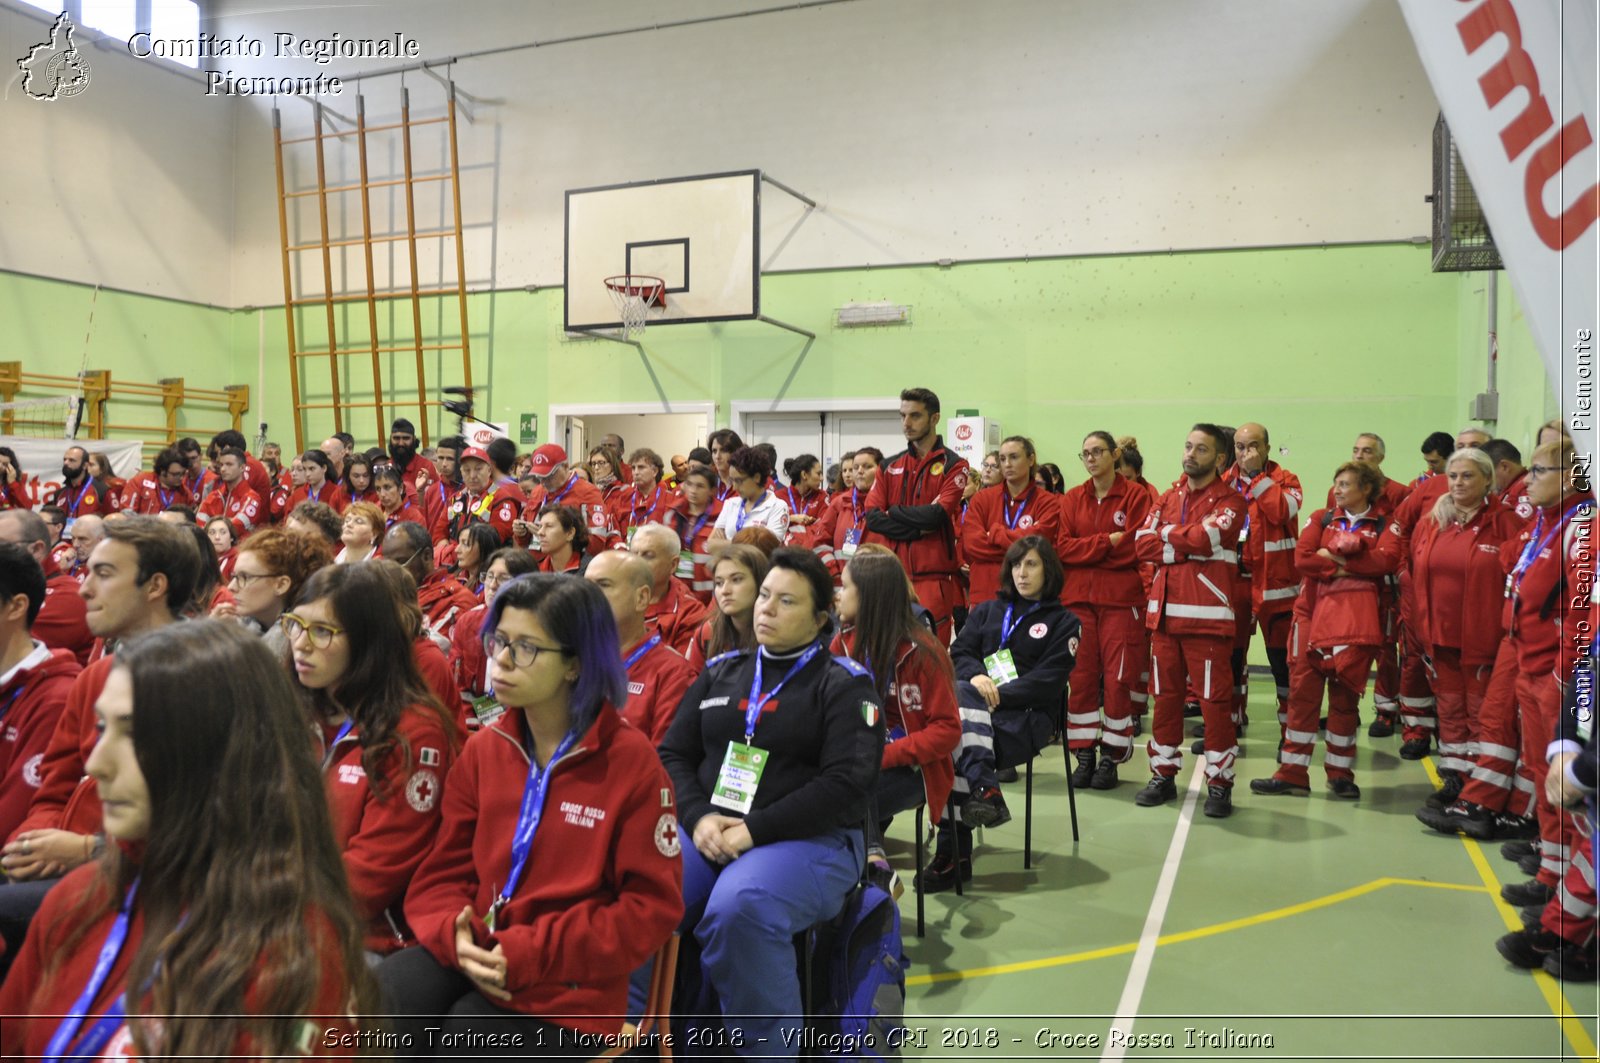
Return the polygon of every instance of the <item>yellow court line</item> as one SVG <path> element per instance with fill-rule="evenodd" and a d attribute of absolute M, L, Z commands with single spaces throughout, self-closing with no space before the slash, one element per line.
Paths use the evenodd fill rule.
<path fill-rule="evenodd" d="M 1597 1045 L 1575 1013 L 1558 980 L 1543 970 L 1536 970 L 1532 972 L 1536 985 L 1559 1022 L 1568 1041 L 1580 1058 L 1588 1063 L 1597 1063 Z M 1511 930 L 1521 930 L 1523 926 L 1520 916 L 1500 895 L 1501 884 L 1484 854 L 1479 841 L 1460 834 L 1468 856 L 1483 882 L 1507 928 Z M 1422 760 L 1430 781 L 1436 789 L 1443 785 L 1431 756 Z"/>
<path fill-rule="evenodd" d="M 1156 940 L 1157 946 L 1182 943 L 1231 931 L 1263 924 L 1337 904 L 1393 886 L 1446 889 L 1470 892 L 1485 892 L 1487 886 L 1433 882 L 1422 880 L 1383 877 L 1365 884 L 1309 901 L 1209 926 L 1162 936 Z M 905 979 L 908 987 L 1045 969 L 1133 953 L 1138 947 L 1137 941 L 1127 944 L 1015 963 L 912 976 Z"/>

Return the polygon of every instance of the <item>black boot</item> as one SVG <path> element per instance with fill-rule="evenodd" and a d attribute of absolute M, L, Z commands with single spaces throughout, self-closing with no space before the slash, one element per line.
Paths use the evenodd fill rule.
<path fill-rule="evenodd" d="M 1071 784 L 1075 789 L 1083 789 L 1089 787 L 1094 775 L 1096 764 L 1096 752 L 1095 747 L 1091 746 L 1074 752 L 1077 765 L 1070 778 Z"/>
<path fill-rule="evenodd" d="M 972 879 L 972 828 L 941 822 L 933 860 L 925 868 L 916 884 L 918 891 L 924 893 L 936 893 L 955 888 L 958 874 L 962 883 Z"/>

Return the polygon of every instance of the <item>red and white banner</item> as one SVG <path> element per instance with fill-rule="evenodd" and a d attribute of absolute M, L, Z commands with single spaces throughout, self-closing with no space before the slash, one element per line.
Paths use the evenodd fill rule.
<path fill-rule="evenodd" d="M 1596 405 L 1597 251 L 1600 247 L 1600 124 L 1597 120 L 1596 0 L 1400 0 L 1400 4 L 1443 112 L 1485 212 L 1580 455 L 1594 456 Z"/>

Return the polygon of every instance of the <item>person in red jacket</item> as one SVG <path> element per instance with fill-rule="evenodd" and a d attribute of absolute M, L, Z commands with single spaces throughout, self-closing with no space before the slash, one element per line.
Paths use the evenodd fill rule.
<path fill-rule="evenodd" d="M 68 690 L 82 669 L 70 651 L 50 648 L 32 636 L 31 628 L 45 599 L 46 585 L 42 570 L 30 552 L 20 544 L 0 543 L 0 839 L 9 837 L 21 823 L 40 784 L 43 755 L 65 707 Z"/>
<path fill-rule="evenodd" d="M 115 494 L 102 482 L 93 477 L 88 466 L 88 453 L 84 447 L 74 445 L 67 448 L 63 457 L 62 471 L 63 483 L 45 499 L 46 504 L 59 506 L 66 514 L 66 533 L 70 533 L 72 523 L 78 516 L 90 514 L 107 515 L 117 510 Z"/>
<path fill-rule="evenodd" d="M 508 711 L 470 740 L 445 786 L 444 823 L 407 893 L 405 911 L 421 945 L 386 959 L 376 974 L 402 1032 L 425 1044 L 424 1026 L 439 1025 L 445 1035 L 519 1033 L 524 1052 L 566 1054 L 578 1051 L 569 1034 L 617 1034 L 627 1005 L 629 976 L 669 939 L 683 912 L 681 843 L 671 783 L 650 741 L 605 706 L 624 702 L 626 682 L 612 614 L 600 590 L 584 580 L 537 573 L 509 582 L 492 603 L 484 638 L 494 690 Z"/>
<path fill-rule="evenodd" d="M 274 479 L 264 464 L 248 452 L 248 443 L 241 431 L 230 429 L 214 435 L 207 448 L 207 456 L 214 472 L 222 452 L 231 447 L 246 454 L 244 479 L 260 498 L 265 499 L 270 492 Z M 208 482 L 196 498 L 202 498 L 210 489 L 212 484 Z"/>
<path fill-rule="evenodd" d="M 1527 495 L 1528 470 L 1522 465 L 1521 450 L 1508 440 L 1496 438 L 1484 443 L 1481 448 L 1494 465 L 1493 489 L 1500 502 L 1515 512 L 1519 519 L 1526 521 L 1533 519 L 1535 507 Z"/>
<path fill-rule="evenodd" d="M 381 548 L 382 556 L 398 563 L 409 572 L 417 587 L 419 604 L 424 616 L 424 634 L 446 653 L 450 650 L 452 632 L 458 619 L 480 604 L 478 597 L 445 568 L 436 568 L 427 531 L 418 522 L 399 522 L 385 534 Z"/>
<path fill-rule="evenodd" d="M 596 553 L 610 545 L 605 500 L 601 491 L 570 468 L 565 450 L 557 444 L 546 444 L 536 449 L 531 456 L 530 474 L 539 480 L 539 485 L 531 491 L 518 519 L 513 522 L 513 534 L 516 545 L 529 549 L 537 555 L 541 554 L 534 527 L 539 514 L 546 506 L 565 505 L 576 509 L 588 531 L 591 551 Z"/>
<path fill-rule="evenodd" d="M 448 551 L 435 559 L 438 564 L 447 565 L 453 562 L 454 545 L 462 528 L 470 523 L 488 522 L 506 543 L 512 542 L 514 535 L 513 525 L 528 500 L 508 473 L 499 472 L 486 448 L 468 447 L 462 451 L 460 463 L 463 487 L 451 504 L 447 526 L 449 534 Z"/>
<path fill-rule="evenodd" d="M 72 576 L 61 571 L 50 549 L 51 536 L 49 528 L 39 515 L 24 509 L 0 510 L 0 542 L 12 542 L 24 546 L 40 565 L 46 577 L 46 599 L 33 628 L 34 634 L 49 648 L 70 650 L 81 665 L 87 663 L 96 638 L 86 621 L 86 606 L 79 594 L 79 582 Z"/>
<path fill-rule="evenodd" d="M 406 493 L 406 486 L 398 470 L 393 465 L 380 465 L 373 475 L 373 489 L 384 519 L 379 539 L 397 524 L 406 521 L 415 522 L 429 528 L 430 522 L 418 505 L 415 499 Z"/>
<path fill-rule="evenodd" d="M 326 454 L 319 450 L 308 450 L 299 458 L 304 476 L 304 483 L 291 494 L 286 506 L 286 511 L 291 512 L 302 502 L 318 502 L 331 506 L 336 513 L 341 514 L 349 502 L 348 494 L 342 485 L 331 479 L 332 464 Z"/>
<path fill-rule="evenodd" d="M 690 464 L 679 479 L 680 499 L 668 514 L 665 523 L 679 535 L 681 549 L 674 577 L 685 582 L 690 593 L 703 604 L 710 604 L 714 588 L 711 570 L 711 537 L 721 510 L 721 503 L 715 499 L 716 475 L 710 466 L 696 462 Z"/>
<path fill-rule="evenodd" d="M 623 551 L 606 551 L 592 560 L 583 577 L 597 585 L 607 599 L 616 624 L 628 685 L 627 702 L 618 708 L 624 720 L 648 737 L 653 745 L 659 743 L 670 725 L 684 694 L 699 673 L 664 640 L 660 631 L 647 631 L 646 616 L 649 606 L 653 578 L 650 565 L 639 556 Z"/>
<path fill-rule="evenodd" d="M 1090 478 L 1059 496 L 1060 526 L 1055 542 L 1066 577 L 1060 601 L 1081 621 L 1080 641 L 1070 688 L 1065 738 L 1077 759 L 1072 785 L 1107 790 L 1117 785 L 1117 766 L 1132 759 L 1133 689 L 1148 666 L 1148 642 L 1141 616 L 1146 596 L 1135 559 L 1133 533 L 1147 521 L 1152 498 L 1135 483 L 1116 474 L 1119 450 L 1111 434 L 1097 430 L 1084 438 L 1080 457 Z"/>
<path fill-rule="evenodd" d="M 245 480 L 245 452 L 237 448 L 230 447 L 223 450 L 217 458 L 219 480 L 196 510 L 197 522 L 203 526 L 219 516 L 231 523 L 236 541 L 250 534 L 265 517 L 265 508 L 260 497 Z"/>
<path fill-rule="evenodd" d="M 527 551 L 511 545 L 492 554 L 483 579 L 483 603 L 460 617 L 453 628 L 448 659 L 458 696 L 449 706 L 460 714 L 465 731 L 476 730 L 497 718 L 502 708 L 494 701 L 488 680 L 488 661 L 483 648 L 482 629 L 487 610 L 499 588 L 516 577 L 537 571 L 537 563 Z M 462 712 L 457 706 L 466 706 Z"/>
<path fill-rule="evenodd" d="M 320 760 L 334 830 L 358 912 L 365 925 L 365 948 L 384 955 L 412 943 L 400 907 L 407 885 L 431 845 L 440 817 L 439 798 L 457 748 L 454 721 L 425 685 L 411 654 L 412 635 L 406 628 L 389 580 L 378 570 L 392 561 L 326 566 L 308 580 L 293 611 L 279 618 L 293 654 L 293 671 L 322 744 Z"/>
<path fill-rule="evenodd" d="M 918 602 L 933 614 L 939 640 L 949 643 L 953 610 L 964 601 L 958 578 L 961 565 L 958 547 L 960 506 L 969 473 L 967 461 L 945 447 L 937 432 L 941 406 L 937 394 L 926 388 L 908 388 L 900 394 L 900 418 L 908 449 L 890 459 L 875 481 L 866 503 L 866 527 L 871 539 L 892 548 L 912 578 Z"/>
<path fill-rule="evenodd" d="M 1136 556 L 1157 565 L 1146 613 L 1146 628 L 1152 632 L 1152 692 L 1155 702 L 1149 754 L 1153 775 L 1134 800 L 1147 808 L 1176 798 L 1175 778 L 1180 766 L 1185 678 L 1199 696 L 1205 725 L 1204 744 L 1208 793 L 1203 812 L 1216 819 L 1230 815 L 1237 742 L 1231 712 L 1231 649 L 1237 623 L 1232 598 L 1238 569 L 1236 545 L 1248 513 L 1244 499 L 1218 476 L 1227 455 L 1224 430 L 1205 422 L 1192 429 L 1185 442 L 1183 462 L 1184 479 L 1164 493 L 1136 537 Z"/>
<path fill-rule="evenodd" d="M 37 906 L 60 875 L 92 858 L 102 819 L 94 781 L 86 775 L 85 763 L 98 738 L 94 708 L 114 659 L 101 655 L 75 679 L 37 771 L 40 780 L 24 818 L 0 849 L 0 868 L 10 881 L 0 888 L 0 934 L 14 957 Z M 192 599 L 202 561 L 190 528 L 174 526 L 149 517 L 135 517 L 107 524 L 106 537 L 91 556 L 90 573 L 79 592 L 87 605 L 87 622 L 98 640 L 120 640 L 175 622 Z"/>
<path fill-rule="evenodd" d="M 907 574 L 894 555 L 861 553 L 846 566 L 836 609 L 844 629 L 832 641 L 831 652 L 849 657 L 867 667 L 883 704 L 886 738 L 868 826 L 870 859 L 887 869 L 880 838 L 895 814 L 926 804 L 930 823 L 939 825 L 954 786 L 953 754 L 962 739 L 954 672 L 948 652 L 915 617 Z"/>
<path fill-rule="evenodd" d="M 802 454 L 783 462 L 782 470 L 789 487 L 774 490 L 788 505 L 790 516 L 786 544 L 795 545 L 808 538 L 811 527 L 816 524 L 828 504 L 828 496 L 823 487 L 823 468 L 820 460 L 814 454 Z"/>
<path fill-rule="evenodd" d="M 1382 492 L 1382 476 L 1372 465 L 1349 461 L 1334 472 L 1335 506 L 1315 511 L 1298 538 L 1294 562 L 1306 580 L 1295 603 L 1290 643 L 1290 697 L 1278 767 L 1272 778 L 1252 780 L 1251 792 L 1266 795 L 1308 795 L 1310 766 L 1325 689 L 1327 700 L 1327 747 L 1324 766 L 1330 792 L 1340 799 L 1360 798 L 1353 771 L 1357 709 L 1376 653 L 1384 638 L 1382 580 L 1398 564 L 1398 541 L 1377 504 Z"/>
<path fill-rule="evenodd" d="M 868 446 L 855 451 L 851 459 L 851 473 L 847 478 L 848 488 L 831 501 L 816 524 L 812 526 L 809 538 L 812 548 L 828 567 L 837 587 L 841 583 L 843 570 L 863 542 L 866 512 L 865 504 L 884 462 L 884 456 L 879 448 Z"/>
<path fill-rule="evenodd" d="M 652 593 L 645 619 L 651 630 L 660 633 L 668 646 L 680 654 L 686 654 L 697 630 L 710 613 L 709 608 L 691 593 L 682 581 L 675 576 L 682 548 L 676 533 L 664 523 L 647 524 L 634 534 L 631 552 L 643 559 L 652 570 Z"/>
<path fill-rule="evenodd" d="M 344 1054 L 355 1055 L 353 1031 L 376 1011 L 376 989 L 362 957 L 357 923 L 305 744 L 304 724 L 282 669 L 258 639 L 228 623 L 204 621 L 167 627 L 122 645 L 95 709 L 104 731 L 85 766 L 105 800 L 102 824 L 109 843 L 98 862 L 80 867 L 51 892 L 0 996 L 0 1052 L 7 1058 L 272 1058 L 299 1055 L 314 1016 L 319 1051 L 330 1035 L 349 1037 Z"/>
<path fill-rule="evenodd" d="M 1500 547 L 1522 531 L 1523 520 L 1493 492 L 1493 462 L 1484 451 L 1470 448 L 1452 453 L 1447 463 L 1448 492 L 1414 528 L 1411 543 L 1411 582 L 1414 595 L 1413 615 L 1431 667 L 1443 788 L 1432 800 L 1440 809 L 1456 801 L 1473 766 L 1477 742 L 1477 720 L 1504 631 L 1495 618 L 1503 600 L 1504 571 Z"/>
<path fill-rule="evenodd" d="M 1033 441 L 1025 436 L 1011 436 L 1001 442 L 998 459 L 1002 477 L 999 484 L 978 490 L 969 502 L 960 526 L 960 548 L 969 570 L 968 605 L 973 606 L 996 598 L 1001 564 L 1009 547 L 1022 537 L 1035 534 L 1055 542 L 1060 528 L 1060 497 L 1036 485 L 1034 477 L 1039 463 Z"/>
<path fill-rule="evenodd" d="M 125 484 L 120 500 L 121 510 L 125 513 L 154 516 L 174 504 L 194 506 L 196 500 L 191 497 L 185 485 L 186 462 L 176 448 L 170 447 L 161 451 L 156 458 L 151 471 L 139 473 Z"/>
<path fill-rule="evenodd" d="M 606 507 L 609 547 L 625 547 L 631 544 L 635 533 L 646 524 L 662 522 L 677 500 L 677 494 L 660 482 L 663 465 L 662 458 L 652 450 L 641 448 L 633 452 L 628 459 L 632 472 L 632 487 L 616 492 L 607 499 Z"/>
<path fill-rule="evenodd" d="M 407 418 L 398 418 L 393 421 L 389 440 L 388 453 L 394 467 L 402 477 L 402 482 L 414 493 L 420 493 L 425 486 L 440 481 L 440 471 L 430 459 L 420 456 L 418 452 L 418 441 L 413 423 Z"/>

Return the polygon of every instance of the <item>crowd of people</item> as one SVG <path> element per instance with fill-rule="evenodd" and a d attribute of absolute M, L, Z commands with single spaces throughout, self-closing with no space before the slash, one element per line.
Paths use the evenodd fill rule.
<path fill-rule="evenodd" d="M 1421 476 L 1388 478 L 1383 438 L 1363 432 L 1337 469 L 1301 472 L 1328 495 L 1317 508 L 1259 424 L 1195 424 L 1182 439 L 1182 477 L 1164 489 L 1145 480 L 1138 441 L 1095 429 L 1081 440 L 1082 481 L 1072 485 L 1019 434 L 973 467 L 942 441 L 938 396 L 912 387 L 901 393 L 902 453 L 862 447 L 826 469 L 815 455 L 779 456 L 725 428 L 671 460 L 608 436 L 586 454 L 446 437 L 424 452 L 410 421 L 396 419 L 387 446 L 364 451 L 342 433 L 285 462 L 275 443 L 252 455 L 239 432 L 173 442 L 140 475 L 118 482 L 102 455 L 69 446 L 59 488 L 36 513 L 8 489 L 0 516 L 0 972 L 0 1013 L 37 1016 L 0 1027 L 6 1054 L 228 1054 L 521 1051 L 579 1055 L 639 1018 L 653 955 L 677 932 L 687 945 L 677 1004 L 684 1014 L 746 1016 L 721 1044 L 767 1058 L 803 1021 L 793 936 L 837 914 L 862 877 L 900 889 L 881 842 L 892 817 L 925 805 L 938 845 L 915 888 L 942 891 L 973 875 L 974 830 L 1010 819 L 1002 787 L 1050 743 L 1067 744 L 1073 786 L 1114 792 L 1144 736 L 1148 779 L 1131 797 L 1142 808 L 1175 801 L 1187 717 L 1198 716 L 1206 817 L 1230 816 L 1239 744 L 1249 725 L 1248 653 L 1258 630 L 1275 690 L 1277 770 L 1250 785 L 1259 796 L 1306 796 L 1319 736 L 1328 796 L 1354 801 L 1358 707 L 1376 667 L 1369 736 L 1415 761 L 1436 752 L 1443 786 L 1416 815 L 1437 833 L 1498 840 L 1531 878 L 1505 888 L 1527 926 L 1497 942 L 1508 961 L 1578 980 L 1595 978 L 1594 848 L 1575 805 L 1595 787 L 1593 747 L 1562 707 L 1589 661 L 1593 493 L 1559 421 L 1544 427 L 1530 456 L 1476 428 L 1425 437 Z"/>

